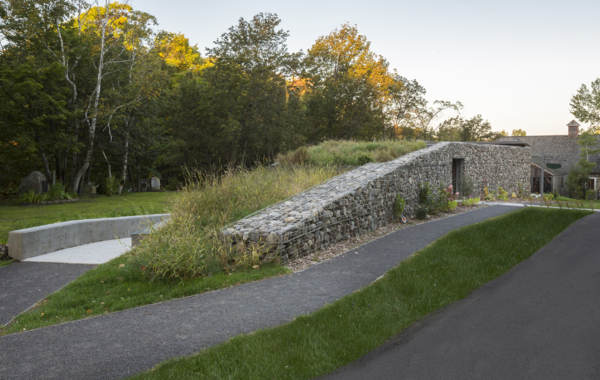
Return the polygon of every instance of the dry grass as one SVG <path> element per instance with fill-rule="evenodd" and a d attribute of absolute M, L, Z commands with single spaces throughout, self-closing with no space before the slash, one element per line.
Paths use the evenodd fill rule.
<path fill-rule="evenodd" d="M 426 144 L 422 141 L 394 140 L 384 140 L 368 142 L 364 141 L 330 140 L 317 145 L 308 147 L 301 147 L 293 151 L 278 156 L 277 160 L 282 164 L 293 165 L 334 166 L 357 166 L 365 164 L 369 162 L 382 162 L 389 161 L 416 150 L 425 148 Z"/>
<path fill-rule="evenodd" d="M 164 228 L 150 235 L 139 247 L 132 251 L 132 258 L 153 276 L 164 278 L 186 278 L 209 275 L 213 273 L 233 271 L 238 268 L 251 266 L 259 264 L 259 249 L 242 252 L 234 251 L 229 246 L 222 244 L 218 236 L 220 231 L 225 225 L 323 182 L 339 173 L 338 169 L 331 167 L 279 167 L 275 168 L 259 167 L 251 171 L 241 169 L 229 171 L 222 176 L 209 178 L 198 175 L 192 183 L 185 188 L 172 210 L 171 220 Z"/>

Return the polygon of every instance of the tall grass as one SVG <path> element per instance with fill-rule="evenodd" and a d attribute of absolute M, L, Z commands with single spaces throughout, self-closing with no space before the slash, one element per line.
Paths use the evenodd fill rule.
<path fill-rule="evenodd" d="M 231 170 L 219 177 L 208 177 L 198 176 L 184 189 L 172 210 L 171 219 L 167 225 L 144 240 L 141 245 L 132 251 L 131 257 L 152 276 L 163 278 L 186 278 L 202 276 L 257 264 L 259 251 L 236 251 L 221 242 L 218 236 L 220 230 L 227 224 L 323 182 L 339 173 L 339 169 L 332 167 L 259 167 L 252 170 L 237 169 Z"/>
<path fill-rule="evenodd" d="M 318 145 L 307 147 L 301 147 L 293 151 L 279 155 L 277 159 L 280 163 L 290 165 L 336 166 L 358 166 L 370 162 L 382 162 L 389 161 L 411 152 L 425 147 L 426 143 L 422 141 L 392 140 L 385 140 L 368 142 L 341 140 L 328 140 Z"/>

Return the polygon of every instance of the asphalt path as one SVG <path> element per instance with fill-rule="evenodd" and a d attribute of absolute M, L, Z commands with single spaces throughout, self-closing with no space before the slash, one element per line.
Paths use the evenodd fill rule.
<path fill-rule="evenodd" d="M 126 377 L 148 369 L 167 359 L 191 354 L 240 334 L 283 324 L 317 309 L 367 285 L 406 258 L 452 230 L 512 211 L 511 207 L 493 206 L 400 230 L 301 272 L 183 298 L 91 318 L 0 337 L 0 379 L 20 378 L 99 379 L 113 379 Z"/>
<path fill-rule="evenodd" d="M 67 284 L 95 266 L 89 265 L 77 265 L 67 264 L 45 263 L 16 262 L 0 268 L 0 326 L 4 325 L 11 321 L 15 316 L 27 310 L 36 303 Z"/>
<path fill-rule="evenodd" d="M 596 213 L 577 221 L 536 253 L 504 275 L 473 292 L 470 296 L 426 318 L 368 355 L 330 375 L 328 379 L 590 379 L 600 379 L 600 214 Z"/>

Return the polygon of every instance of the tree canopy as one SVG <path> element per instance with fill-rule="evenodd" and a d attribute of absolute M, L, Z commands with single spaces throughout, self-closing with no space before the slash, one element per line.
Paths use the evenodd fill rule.
<path fill-rule="evenodd" d="M 136 10 L 126 3 L 105 1 L 93 4 L 80 0 L 0 0 L 0 160 L 3 169 L 0 181 L 4 193 L 13 193 L 22 177 L 32 170 L 42 170 L 50 180 L 67 184 L 76 193 L 96 184 L 106 193 L 143 189 L 150 175 L 159 175 L 169 188 L 182 183 L 186 169 L 219 172 L 230 166 L 270 162 L 279 152 L 330 139 L 424 138 L 429 139 L 492 139 L 491 126 L 479 116 L 469 119 L 462 118 L 460 102 L 427 101 L 424 86 L 390 69 L 388 61 L 372 50 L 371 44 L 355 25 L 346 24 L 318 38 L 306 53 L 289 51 L 287 44 L 289 32 L 281 28 L 281 19 L 274 13 L 260 13 L 249 19 L 241 18 L 221 35 L 203 55 L 183 34 L 156 30 L 157 22 L 152 15 Z"/>

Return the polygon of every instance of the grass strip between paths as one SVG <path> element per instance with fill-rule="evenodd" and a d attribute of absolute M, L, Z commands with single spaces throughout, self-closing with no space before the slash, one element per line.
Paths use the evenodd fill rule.
<path fill-rule="evenodd" d="M 13 263 L 14 260 L 10 259 L 8 260 L 0 260 L 0 267 L 6 266 L 12 263 Z"/>
<path fill-rule="evenodd" d="M 589 213 L 584 211 L 528 208 L 454 231 L 430 245 L 387 273 L 383 278 L 362 290 L 352 294 L 310 315 L 299 317 L 289 324 L 236 337 L 225 343 L 205 350 L 193 356 L 169 361 L 135 378 L 168 379 L 204 378 L 277 379 L 305 379 L 328 373 L 359 358 L 428 314 L 465 297 L 474 290 L 502 274 L 538 250 L 569 225 Z"/>
<path fill-rule="evenodd" d="M 0 335 L 18 332 L 101 314 L 122 310 L 134 307 L 192 295 L 211 290 L 223 288 L 268 277 L 284 274 L 290 271 L 277 264 L 264 265 L 257 269 L 246 269 L 228 274 L 222 273 L 209 276 L 178 281 L 160 280 L 150 281 L 138 268 L 133 266 L 126 255 L 115 259 L 90 271 L 64 288 L 45 299 L 36 307 L 19 315 L 14 321 L 0 331 Z"/>

